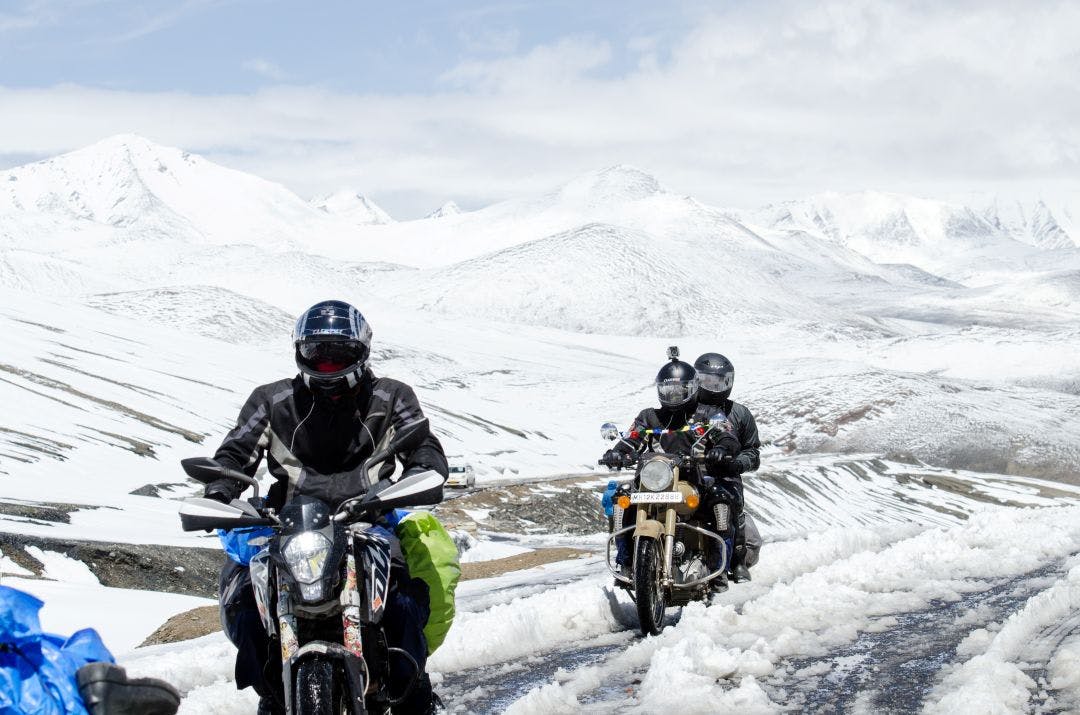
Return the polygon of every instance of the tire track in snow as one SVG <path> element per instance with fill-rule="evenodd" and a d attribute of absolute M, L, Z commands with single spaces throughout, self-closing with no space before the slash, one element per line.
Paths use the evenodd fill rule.
<path fill-rule="evenodd" d="M 503 636 L 503 647 L 491 650 L 492 655 L 511 653 L 514 657 L 488 658 L 476 653 L 438 654 L 445 664 L 442 684 L 437 688 L 452 711 L 460 702 L 468 712 L 499 712 L 530 690 L 589 668 L 646 641 L 637 634 L 637 619 L 633 604 L 623 592 L 612 589 L 607 578 L 594 575 L 531 597 L 516 600 L 513 604 L 501 604 L 475 614 L 451 631 L 452 638 L 455 633 L 495 632 Z M 852 554 L 884 548 L 891 539 L 900 539 L 909 534 L 909 529 L 876 532 L 864 529 L 833 529 L 809 539 L 798 539 L 768 544 L 769 560 L 755 567 L 755 581 L 735 586 L 720 598 L 738 607 L 768 591 L 774 583 L 791 579 Z M 619 669 L 605 683 L 605 692 L 616 694 L 633 685 L 636 669 Z M 527 622 L 514 627 L 515 612 L 524 606 L 531 611 Z M 678 624 L 683 609 L 671 609 L 666 620 L 668 629 Z M 537 633 L 562 640 L 545 644 L 532 638 Z M 575 632 L 565 633 L 554 627 L 561 623 L 574 623 Z M 583 629 L 579 622 L 581 613 L 593 613 Z M 484 692 L 483 698 L 468 695 L 479 687 Z M 605 611 L 605 619 L 596 619 L 597 610 Z M 597 582 L 594 586 L 581 589 L 590 579 Z M 562 608 L 571 603 L 577 611 Z M 598 610 L 596 600 L 604 603 Z M 491 648 L 487 642 L 478 647 Z"/>
<path fill-rule="evenodd" d="M 882 623 L 888 629 L 878 632 L 864 632 L 854 643 L 823 658 L 797 659 L 788 662 L 781 671 L 784 675 L 813 674 L 803 684 L 793 686 L 787 677 L 766 680 L 766 689 L 773 699 L 805 712 L 824 713 L 843 713 L 868 709 L 876 713 L 916 713 L 931 690 L 943 667 L 955 659 L 958 645 L 969 635 L 972 626 L 984 626 L 1019 608 L 1045 584 L 1046 577 L 1061 576 L 1064 564 L 1060 562 L 998 583 L 985 590 L 974 591 L 953 602 L 933 601 L 926 610 L 891 616 Z"/>
<path fill-rule="evenodd" d="M 1050 671 L 1052 661 L 1062 648 L 1066 641 L 1080 634 L 1080 610 L 1075 610 L 1060 622 L 1052 624 L 1040 631 L 1020 654 L 1020 660 L 1028 665 L 1025 670 L 1038 686 L 1036 694 L 1034 711 L 1040 715 L 1054 715 L 1058 713 L 1075 712 L 1080 703 L 1076 699 L 1076 694 L 1060 694 L 1054 692 L 1054 680 Z"/>

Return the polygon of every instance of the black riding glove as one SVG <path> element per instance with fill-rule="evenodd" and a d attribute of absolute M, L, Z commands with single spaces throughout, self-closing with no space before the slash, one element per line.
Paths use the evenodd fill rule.
<path fill-rule="evenodd" d="M 614 450 L 607 450 L 599 461 L 602 464 L 609 467 L 618 467 L 622 465 L 622 455 Z"/>
<path fill-rule="evenodd" d="M 205 487 L 203 497 L 217 501 L 228 505 L 233 499 L 237 498 L 238 494 L 235 481 L 228 479 L 219 479 L 212 482 Z"/>
<path fill-rule="evenodd" d="M 726 455 L 718 464 L 722 476 L 729 477 L 737 477 L 742 475 L 745 470 L 745 464 L 731 456 Z"/>
<path fill-rule="evenodd" d="M 621 465 L 625 468 L 633 468 L 635 465 L 637 460 L 635 454 L 627 453 L 621 453 Z"/>
<path fill-rule="evenodd" d="M 712 447 L 706 452 L 705 457 L 708 462 L 715 465 L 719 465 L 726 461 L 728 461 L 740 452 L 741 446 L 736 437 L 729 432 L 721 432 L 712 439 Z"/>

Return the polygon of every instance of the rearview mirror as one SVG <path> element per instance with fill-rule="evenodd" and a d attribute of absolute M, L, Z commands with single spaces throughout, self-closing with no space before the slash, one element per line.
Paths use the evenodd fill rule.
<path fill-rule="evenodd" d="M 606 422 L 601 427 L 601 437 L 604 439 L 613 441 L 618 439 L 620 435 L 618 427 L 613 422 Z"/>
<path fill-rule="evenodd" d="M 723 430 L 729 430 L 731 426 L 727 416 L 722 411 L 714 414 L 710 417 L 708 422 L 710 429 Z"/>

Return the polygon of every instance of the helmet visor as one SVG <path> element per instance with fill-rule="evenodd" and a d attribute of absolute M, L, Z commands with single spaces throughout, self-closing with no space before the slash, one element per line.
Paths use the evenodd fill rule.
<path fill-rule="evenodd" d="M 687 401 L 693 397 L 697 391 L 697 384 L 695 380 L 686 381 L 675 379 L 669 379 L 657 383 L 658 396 L 662 404 L 676 405 Z"/>
<path fill-rule="evenodd" d="M 710 392 L 719 393 L 731 388 L 730 373 L 718 374 L 699 372 L 697 376 L 699 382 L 700 388 Z"/>
<path fill-rule="evenodd" d="M 315 372 L 328 373 L 338 372 L 345 369 L 365 362 L 368 356 L 368 349 L 359 342 L 351 341 L 316 341 L 311 342 L 303 342 L 298 345 L 299 356 L 305 365 Z"/>

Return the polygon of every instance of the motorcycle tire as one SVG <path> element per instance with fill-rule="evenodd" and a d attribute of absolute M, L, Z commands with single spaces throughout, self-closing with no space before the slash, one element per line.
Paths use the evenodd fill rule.
<path fill-rule="evenodd" d="M 335 678 L 335 667 L 332 661 L 317 656 L 302 660 L 297 666 L 295 675 L 294 708 L 296 715 L 346 715 L 350 712 L 341 690 L 346 686 Z"/>
<path fill-rule="evenodd" d="M 664 593 L 661 585 L 662 571 L 662 562 L 659 543 L 653 538 L 639 538 L 636 545 L 636 556 L 634 564 L 634 589 L 640 629 L 643 635 L 657 635 L 661 632 L 666 608 Z"/>

